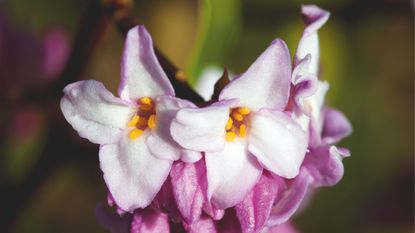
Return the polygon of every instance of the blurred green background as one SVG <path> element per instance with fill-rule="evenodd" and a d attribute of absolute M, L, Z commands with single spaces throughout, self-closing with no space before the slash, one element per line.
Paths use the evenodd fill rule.
<path fill-rule="evenodd" d="M 175 64 L 188 73 L 190 82 L 194 82 L 204 67 L 211 65 L 225 66 L 236 73 L 243 72 L 274 38 L 280 37 L 286 41 L 293 55 L 303 28 L 300 12 L 300 4 L 316 4 L 331 12 L 331 18 L 319 33 L 321 42 L 322 78 L 330 81 L 330 88 L 327 99 L 328 104 L 343 111 L 352 123 L 355 132 L 340 144 L 351 149 L 352 157 L 344 159 L 345 177 L 336 187 L 323 188 L 313 195 L 306 207 L 293 218 L 299 230 L 304 233 L 323 232 L 342 232 L 386 233 L 413 232 L 414 222 L 414 19 L 414 8 L 410 1 L 388 0 L 369 1 L 353 0 L 277 1 L 273 0 L 239 1 L 152 0 L 154 1 L 135 1 L 135 15 L 146 25 L 159 49 Z M 105 187 L 99 170 L 98 149 L 93 160 L 69 162 L 52 173 L 35 193 L 19 215 L 14 232 L 106 232 L 95 220 L 95 206 L 106 201 Z M 37 35 L 52 27 L 65 30 L 70 38 L 75 34 L 81 16 L 88 2 L 84 0 L 40 0 L 36 1 L 10 0 L 3 4 L 16 26 Z M 25 177 L 38 156 L 37 151 L 48 143 L 43 136 L 49 130 L 47 121 L 40 112 L 35 124 L 39 127 L 26 139 L 6 139 L 0 149 L 5 162 L 2 166 L 2 180 L 11 181 L 18 185 Z M 97 46 L 83 74 L 83 79 L 99 79 L 115 93 L 119 80 L 119 67 L 123 38 L 114 26 L 110 25 Z"/>

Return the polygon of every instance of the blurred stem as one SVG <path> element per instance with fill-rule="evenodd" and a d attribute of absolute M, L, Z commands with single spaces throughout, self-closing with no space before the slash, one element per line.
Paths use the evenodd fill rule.
<path fill-rule="evenodd" d="M 60 112 L 59 105 L 59 101 L 62 90 L 68 83 L 79 80 L 91 56 L 103 33 L 110 23 L 112 17 L 117 11 L 125 6 L 122 1 L 112 1 L 102 2 L 98 0 L 92 0 L 88 5 L 79 23 L 79 28 L 73 41 L 72 50 L 69 59 L 63 72 L 60 78 L 49 86 L 41 88 L 35 88 L 25 91 L 18 99 L 8 100 L 4 101 L 5 109 L 17 107 L 24 103 L 35 103 L 43 108 L 48 115 L 50 122 L 49 132 L 47 138 L 48 142 L 42 150 L 39 160 L 35 164 L 26 179 L 20 184 L 16 186 L 6 183 L 2 184 L 0 195 L 2 206 L 0 210 L 0 232 L 9 232 L 12 228 L 21 213 L 28 204 L 30 199 L 42 185 L 53 171 L 70 159 L 82 159 L 90 157 L 93 152 L 87 147 L 74 142 L 74 140 L 68 137 L 72 131 L 69 126 L 65 123 Z"/>
<path fill-rule="evenodd" d="M 187 63 L 186 69 L 188 73 L 188 80 L 191 85 L 195 85 L 202 71 L 209 66 L 224 66 L 234 41 L 239 33 L 242 19 L 241 12 L 241 4 L 240 0 L 229 0 L 225 1 L 219 0 L 200 0 L 198 14 L 199 13 L 196 39 L 191 54 Z"/>

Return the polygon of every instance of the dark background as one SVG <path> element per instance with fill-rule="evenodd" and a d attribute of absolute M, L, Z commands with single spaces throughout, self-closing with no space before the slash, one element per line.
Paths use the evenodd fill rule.
<path fill-rule="evenodd" d="M 321 48 L 322 78 L 329 81 L 331 86 L 327 98 L 328 104 L 343 111 L 353 124 L 354 132 L 350 137 L 342 141 L 341 145 L 350 148 L 352 156 L 344 160 L 345 172 L 343 180 L 334 187 L 320 189 L 294 218 L 294 222 L 301 232 L 345 232 L 386 233 L 413 232 L 414 220 L 414 161 L 414 24 L 414 6 L 408 1 L 391 0 L 367 1 L 349 0 L 283 1 L 228 1 L 214 5 L 214 9 L 230 10 L 217 19 L 216 25 L 224 25 L 217 32 L 231 28 L 231 32 L 213 35 L 215 43 L 202 42 L 196 38 L 201 29 L 200 16 L 202 11 L 198 1 L 191 0 L 135 1 L 134 13 L 140 21 L 146 25 L 159 49 L 177 66 L 196 75 L 205 65 L 217 65 L 226 66 L 235 73 L 243 72 L 274 38 L 281 37 L 286 41 L 293 55 L 303 28 L 299 7 L 303 3 L 313 3 L 331 12 L 331 18 L 320 31 Z M 0 111 L 1 123 L 4 130 L 9 124 L 9 113 L 18 109 L 29 114 L 31 120 L 25 121 L 23 136 L 5 130 L 0 146 L 1 166 L 2 198 L 0 208 L 13 222 L 12 232 L 106 232 L 95 219 L 95 209 L 98 203 L 105 203 L 106 193 L 98 162 L 98 148 L 81 139 L 74 133 L 57 133 L 53 119 L 64 122 L 59 112 L 50 111 L 49 104 L 56 104 L 62 95 L 59 89 L 58 94 L 46 97 L 51 101 L 41 107 L 28 101 L 11 109 L 2 104 Z M 79 0 L 42 0 L 36 1 L 12 0 L 0 2 L 0 7 L 6 12 L 15 27 L 39 37 L 49 28 L 58 28 L 64 31 L 72 42 L 81 22 L 89 1 Z M 96 42 L 90 58 L 80 61 L 83 67 L 79 79 L 96 79 L 102 81 L 111 90 L 115 92 L 119 79 L 119 65 L 123 42 L 123 37 L 113 24 L 108 24 Z M 69 153 L 58 137 L 68 137 L 88 150 L 78 153 L 75 149 Z M 48 165 L 40 166 L 40 173 L 33 173 L 39 166 L 39 160 Z M 6 205 L 22 198 L 15 207 Z M 46 151 L 53 155 L 46 158 L 41 156 Z M 6 195 L 13 190 L 20 195 Z M 67 127 L 66 123 L 57 123 L 63 128 Z M 69 157 L 57 163 L 61 156 Z M 221 54 L 215 54 L 219 47 Z M 199 57 L 207 58 L 195 61 Z"/>

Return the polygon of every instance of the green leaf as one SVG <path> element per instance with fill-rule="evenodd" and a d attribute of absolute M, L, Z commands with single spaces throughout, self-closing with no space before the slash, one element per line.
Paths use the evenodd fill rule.
<path fill-rule="evenodd" d="M 224 66 L 232 44 L 240 31 L 241 21 L 241 5 L 240 0 L 230 0 L 226 1 L 216 0 L 200 0 L 199 13 L 198 29 L 196 37 L 196 41 L 191 53 L 186 70 L 188 75 L 188 81 L 192 86 L 196 83 L 201 72 L 206 66 L 211 65 Z"/>

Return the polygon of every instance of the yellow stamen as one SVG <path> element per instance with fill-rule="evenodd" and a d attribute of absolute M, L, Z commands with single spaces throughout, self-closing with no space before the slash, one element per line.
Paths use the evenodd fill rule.
<path fill-rule="evenodd" d="M 151 110 L 153 106 L 148 104 L 143 104 L 139 106 L 139 109 L 143 111 L 147 111 Z"/>
<path fill-rule="evenodd" d="M 153 113 L 149 118 L 147 123 L 149 128 L 152 129 L 154 129 L 156 126 L 156 117 Z"/>
<path fill-rule="evenodd" d="M 136 115 L 128 122 L 128 126 L 133 127 L 131 126 L 136 126 L 136 125 L 139 121 L 140 117 Z"/>
<path fill-rule="evenodd" d="M 243 120 L 243 115 L 241 115 L 241 114 L 237 112 L 233 112 L 232 114 L 232 118 L 237 121 L 239 121 L 239 122 Z"/>
<path fill-rule="evenodd" d="M 226 124 L 226 128 L 225 126 L 226 130 L 230 130 L 232 128 L 233 122 L 232 118 L 228 118 L 228 120 Z"/>
<path fill-rule="evenodd" d="M 246 107 L 239 107 L 238 110 L 239 113 L 243 115 L 248 115 L 250 113 L 250 109 Z"/>
<path fill-rule="evenodd" d="M 234 141 L 235 137 L 236 139 L 236 134 L 233 132 L 227 132 L 225 137 L 226 141 L 230 141 L 230 142 Z"/>
<path fill-rule="evenodd" d="M 139 99 L 139 102 L 144 105 L 152 105 L 152 103 L 153 103 L 151 98 L 147 97 L 143 97 Z"/>
<path fill-rule="evenodd" d="M 244 138 L 246 135 L 246 125 L 245 124 L 241 124 L 239 128 L 239 133 L 240 137 Z"/>
<path fill-rule="evenodd" d="M 181 70 L 178 70 L 175 75 L 175 77 L 177 80 L 184 81 L 187 79 L 187 76 L 185 72 Z"/>
<path fill-rule="evenodd" d="M 131 130 L 129 133 L 129 138 L 133 140 L 137 139 L 143 132 L 142 130 L 136 128 L 136 129 Z"/>
<path fill-rule="evenodd" d="M 140 117 L 137 124 L 136 123 L 137 127 L 146 127 L 148 123 L 147 119 L 144 117 Z"/>

